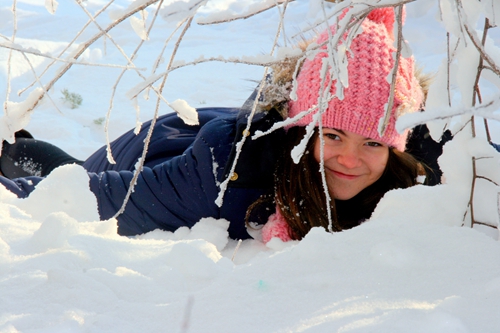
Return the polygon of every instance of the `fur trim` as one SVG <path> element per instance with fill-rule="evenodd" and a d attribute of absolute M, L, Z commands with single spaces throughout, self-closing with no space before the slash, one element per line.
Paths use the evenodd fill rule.
<path fill-rule="evenodd" d="M 281 63 L 271 66 L 272 73 L 269 80 L 265 84 L 265 86 L 262 91 L 263 98 L 259 103 L 259 110 L 268 111 L 273 108 L 277 110 L 284 119 L 288 117 L 288 103 L 290 100 L 290 95 L 293 85 L 294 74 L 299 71 L 304 59 L 296 57 L 297 58 L 288 58 L 282 61 Z M 315 39 L 306 40 L 304 39 L 295 46 L 305 52 L 307 48 Z"/>

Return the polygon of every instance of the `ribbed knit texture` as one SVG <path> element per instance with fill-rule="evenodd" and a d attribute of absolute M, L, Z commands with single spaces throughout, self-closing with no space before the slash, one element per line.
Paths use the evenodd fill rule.
<path fill-rule="evenodd" d="M 379 121 L 383 117 L 389 97 L 390 85 L 387 78 L 392 71 L 394 64 L 393 55 L 396 51 L 393 37 L 393 27 L 395 20 L 393 7 L 373 10 L 364 21 L 362 25 L 363 32 L 354 38 L 350 46 L 353 55 L 349 56 L 348 67 L 348 74 L 349 86 L 344 91 L 344 100 L 335 98 L 330 101 L 326 111 L 322 117 L 322 126 L 349 131 L 376 140 L 383 142 L 402 151 L 404 150 L 408 132 L 398 133 L 395 128 L 395 122 L 401 114 L 417 111 L 422 102 L 423 94 L 417 79 L 414 75 L 414 61 L 413 57 L 406 59 L 401 57 L 397 76 L 394 103 L 389 123 L 384 135 L 380 137 L 378 131 Z M 289 118 L 318 104 L 321 80 L 320 75 L 323 57 L 328 56 L 328 52 L 320 52 L 312 59 L 305 60 L 297 79 L 297 100 L 289 102 Z M 293 126 L 305 126 L 312 121 L 312 113 L 297 122 Z M 321 44 L 329 37 L 326 31 L 318 37 L 317 43 Z M 335 82 L 329 92 L 335 95 Z"/>

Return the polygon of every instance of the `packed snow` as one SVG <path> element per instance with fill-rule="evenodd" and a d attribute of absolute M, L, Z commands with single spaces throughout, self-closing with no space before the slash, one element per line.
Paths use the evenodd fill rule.
<path fill-rule="evenodd" d="M 329 332 L 492 333 L 500 331 L 500 248 L 497 229 L 479 225 L 467 227 L 472 171 L 471 157 L 476 156 L 479 175 L 474 199 L 476 219 L 494 226 L 499 223 L 498 196 L 500 179 L 500 156 L 485 140 L 482 131 L 474 140 L 463 130 L 446 147 L 440 163 L 445 175 L 445 184 L 433 187 L 417 186 L 387 193 L 370 220 L 355 229 L 331 234 L 315 228 L 302 240 L 284 243 L 275 238 L 264 246 L 254 229 L 255 239 L 241 242 L 227 238 L 228 221 L 206 218 L 190 229 L 182 228 L 173 233 L 158 230 L 136 237 L 117 236 L 115 220 L 99 221 L 96 200 L 88 188 L 88 178 L 83 168 L 73 165 L 59 168 L 39 184 L 28 199 L 20 199 L 1 186 L 0 191 L 0 332 Z M 27 119 L 2 118 L 0 127 L 22 126 L 37 138 L 56 144 L 82 160 L 106 143 L 106 134 L 111 140 L 153 116 L 157 105 L 154 91 L 142 92 L 132 102 L 126 94 L 154 75 L 150 63 L 159 62 L 158 72 L 163 72 L 170 61 L 168 51 L 158 57 L 178 18 L 180 4 L 157 17 L 157 27 L 148 33 L 142 27 L 146 14 L 134 16 L 133 22 L 124 21 L 109 33 L 128 55 L 142 39 L 145 49 L 133 61 L 139 73 L 128 70 L 118 82 L 122 69 L 93 65 L 104 64 L 130 65 L 109 39 L 96 41 L 82 56 L 80 62 L 92 65 L 75 64 L 62 76 Z M 202 5 L 174 60 L 187 62 L 203 59 L 258 59 L 270 54 L 281 14 L 275 8 L 251 18 L 213 25 L 195 24 L 246 15 L 249 8 L 260 8 L 259 1 L 243 0 L 186 1 Z M 14 44 L 44 54 L 46 58 L 28 54 L 34 71 L 39 74 L 89 20 L 76 1 L 18 0 L 0 2 L 0 34 L 11 39 L 17 27 Z M 241 105 L 264 74 L 263 67 L 208 61 L 170 72 L 163 95 L 193 120 L 192 107 Z M 408 5 L 404 32 L 414 54 L 426 71 L 434 72 L 446 64 L 446 30 L 437 19 L 437 0 L 421 0 Z M 38 84 L 17 96 L 34 81 L 32 71 L 22 56 L 4 47 L 0 49 L 0 90 L 10 99 L 7 108 L 16 117 L 24 106 L 35 102 L 41 92 Z M 284 31 L 290 40 L 280 42 L 281 47 L 323 15 L 319 1 L 298 1 L 288 4 Z M 98 18 L 103 27 L 144 1 L 122 1 L 116 1 Z M 455 88 L 456 110 L 471 84 L 463 76 Z M 81 95 L 83 104 L 73 109 L 62 98 L 62 89 Z M 87 11 L 93 14 L 107 2 L 99 0 L 82 1 Z M 47 84 L 66 65 L 62 62 L 41 78 Z M 499 33 L 492 28 L 488 48 L 500 45 Z M 499 125 L 490 121 L 490 129 L 494 142 L 500 142 Z M 443 129 L 444 119 L 429 123 L 437 135 Z M 429 95 L 436 108 L 442 107 L 445 96 Z M 83 31 L 81 41 L 86 41 L 98 32 L 96 28 Z M 472 60 L 464 51 L 455 67 Z M 484 99 L 493 98 L 495 89 L 486 86 Z M 174 112 L 163 104 L 158 114 Z M 446 84 L 442 76 L 435 77 L 437 85 Z M 12 3 L 16 3 L 17 21 L 12 14 Z M 494 1 L 483 2 L 497 11 Z M 461 120 L 456 118 L 450 127 L 459 126 Z M 1 46 L 13 44 L 2 38 Z M 440 1 L 444 7 L 452 1 Z M 110 113 L 109 125 L 104 118 Z M 477 9 L 469 14 L 480 15 Z"/>

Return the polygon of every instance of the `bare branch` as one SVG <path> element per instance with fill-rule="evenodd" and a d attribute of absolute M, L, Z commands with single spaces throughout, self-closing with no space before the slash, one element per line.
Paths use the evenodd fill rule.
<path fill-rule="evenodd" d="M 27 49 L 15 44 L 11 43 L 7 44 L 8 43 L 0 43 L 0 47 L 8 49 L 19 52 L 23 54 L 29 54 L 49 59 L 54 60 L 54 62 L 58 62 L 65 63 L 73 65 L 82 65 L 86 66 L 97 67 L 116 68 L 129 70 L 132 69 L 140 71 L 146 70 L 146 68 L 139 68 L 132 64 L 132 65 L 127 66 L 112 64 L 104 64 L 85 62 L 79 61 L 73 58 L 69 59 L 59 58 L 61 57 L 56 57 L 31 49 Z M 41 78 L 43 73 L 38 77 Z"/>
<path fill-rule="evenodd" d="M 126 206 L 130 197 L 134 190 L 136 182 L 139 177 L 141 173 L 148 150 L 149 145 L 150 141 L 159 112 L 160 103 L 162 99 L 158 98 L 156 105 L 155 112 L 153 117 L 144 142 L 144 148 L 141 156 L 139 160 L 139 165 L 136 169 L 123 203 L 120 209 L 114 216 L 115 218 L 124 212 Z M 194 16 L 191 16 L 186 23 L 184 28 L 178 40 L 172 53 L 170 61 L 168 65 L 167 69 L 171 66 L 174 59 L 176 55 L 181 42 L 185 34 L 191 25 Z M 163 81 L 160 86 L 158 90 L 160 96 L 168 76 L 168 74 L 163 76 Z"/>
<path fill-rule="evenodd" d="M 60 61 L 59 59 L 68 51 L 71 46 L 75 44 L 76 41 L 81 35 L 92 21 L 88 20 L 86 23 L 69 43 L 64 47 L 56 58 L 56 59 L 46 66 L 46 68 L 42 72 L 39 77 L 43 77 L 46 73 L 56 62 L 57 61 L 55 60 Z M 115 0 L 110 0 L 109 3 L 102 7 L 94 16 L 95 19 L 97 17 L 106 10 L 114 1 Z M 36 80 L 35 81 L 17 93 L 20 95 L 35 84 Z"/>
<path fill-rule="evenodd" d="M 500 186 L 498 183 L 489 178 L 484 176 L 478 176 L 480 175 L 476 176 L 476 178 L 481 179 L 483 179 L 487 181 L 496 185 L 496 186 Z M 477 158 L 476 160 L 478 160 Z"/>
<path fill-rule="evenodd" d="M 219 188 L 219 192 L 215 202 L 220 208 L 222 205 L 223 199 L 228 183 L 230 180 L 231 176 L 234 172 L 243 146 L 248 136 L 243 135 L 241 140 L 237 143 L 236 150 L 236 154 L 233 163 L 229 172 L 229 176 L 220 184 Z M 247 124 L 245 130 L 248 134 L 254 116 L 257 109 L 257 104 L 262 92 L 267 75 L 268 71 L 268 67 L 265 67 L 263 75 L 259 85 L 256 97 L 252 106 L 252 109 L 249 115 L 247 120 Z M 277 45 L 281 30 L 281 27 L 283 23 L 283 19 L 288 1 L 285 1 L 285 7 L 283 11 L 280 15 L 280 19 L 272 48 L 269 55 L 273 54 Z"/>
<path fill-rule="evenodd" d="M 106 116 L 105 120 L 104 129 L 106 140 L 106 145 L 107 155 L 108 161 L 112 164 L 116 163 L 112 155 L 110 138 L 109 137 L 109 123 L 111 115 L 111 112 L 113 108 L 113 103 L 116 92 L 118 85 L 126 71 L 124 69 L 119 75 L 112 89 L 112 93 L 110 98 L 110 102 Z M 163 4 L 163 0 L 160 0 L 160 3 L 158 5 L 147 33 L 149 35 L 153 27 L 162 4 Z M 136 55 L 144 43 L 144 40 L 141 39 L 138 45 L 129 58 L 134 59 Z M 138 75 L 144 79 L 146 79 L 142 75 Z"/>
<path fill-rule="evenodd" d="M 447 34 L 447 90 L 448 104 L 451 108 L 451 100 L 450 81 L 450 68 L 451 64 L 450 49 L 450 35 L 448 31 Z"/>
<path fill-rule="evenodd" d="M 130 89 L 127 95 L 130 99 L 137 97 L 141 92 L 149 88 L 164 76 L 169 74 L 169 73 L 184 67 L 193 66 L 204 63 L 213 62 L 217 62 L 238 64 L 253 65 L 263 67 L 269 67 L 275 64 L 279 64 L 286 60 L 297 59 L 302 56 L 285 57 L 267 61 L 257 60 L 253 61 L 248 59 L 244 60 L 245 59 L 225 58 L 218 56 L 219 57 L 214 57 L 199 59 L 189 62 L 182 62 L 173 65 L 165 72 L 156 74 L 145 81 L 141 83 Z"/>
<path fill-rule="evenodd" d="M 233 254 L 231 260 L 233 263 L 235 258 L 235 257 L 241 245 L 242 241 L 243 240 L 239 239 L 236 247 L 234 251 L 233 250 Z"/>
<path fill-rule="evenodd" d="M 397 42 L 397 49 L 395 57 L 394 65 L 391 78 L 390 93 L 389 98 L 381 126 L 379 128 L 379 134 L 382 138 L 384 135 L 390 120 L 394 103 L 394 99 L 397 76 L 401 54 L 402 40 L 402 20 L 403 6 L 399 6 L 396 10 L 396 21 L 398 29 Z"/>
<path fill-rule="evenodd" d="M 270 5 L 264 6 L 257 10 L 249 12 L 251 13 L 240 15 L 234 15 L 231 17 L 225 19 L 219 20 L 218 19 L 212 20 L 206 19 L 208 20 L 199 19 L 197 22 L 198 25 L 209 25 L 225 23 L 237 20 L 244 20 L 273 8 L 278 6 L 284 3 L 286 3 L 294 1 L 295 0 L 276 0 L 276 2 L 275 3 Z M 228 14 L 224 16 L 228 17 L 230 15 Z"/>
<path fill-rule="evenodd" d="M 500 106 L 500 95 L 495 98 L 476 107 L 461 107 L 463 106 L 448 108 L 442 108 L 430 111 L 424 112 L 407 114 L 398 119 L 396 126 L 397 130 L 400 131 L 417 126 L 417 125 L 440 119 L 449 119 L 453 117 L 462 115 L 483 117 L 484 118 L 500 121 L 500 115 L 497 111 Z"/>
<path fill-rule="evenodd" d="M 137 12 L 143 10 L 149 6 L 159 1 L 160 0 L 149 0 L 134 8 L 118 19 L 114 21 L 107 27 L 101 31 L 96 34 L 91 38 L 84 44 L 79 47 L 77 52 L 73 55 L 72 59 L 77 59 L 85 50 L 97 40 L 115 27 L 123 21 L 133 15 Z M 68 63 L 59 70 L 57 74 L 45 87 L 44 91 L 49 91 L 58 80 L 72 67 L 72 63 Z M 42 94 L 32 105 L 26 112 L 32 111 L 38 104 L 44 96 L 46 94 Z"/>
<path fill-rule="evenodd" d="M 498 228 L 498 226 L 483 222 L 475 221 L 475 223 L 473 224 L 481 225 L 496 229 Z"/>
<path fill-rule="evenodd" d="M 475 222 L 474 205 L 474 199 L 475 187 L 477 176 L 476 161 L 475 157 L 472 157 L 472 171 L 473 173 L 471 186 L 470 191 L 469 201 L 468 205 L 470 210 L 470 227 L 472 228 L 474 225 L 476 221 Z"/>
<path fill-rule="evenodd" d="M 380 8 L 393 7 L 402 6 L 402 5 L 416 1 L 417 0 L 395 0 L 391 2 L 374 3 L 369 1 L 363 2 L 354 1 L 348 0 L 334 1 L 336 0 L 330 1 L 325 2 L 330 2 L 337 3 L 337 5 L 332 13 L 323 20 L 325 22 L 336 16 L 338 16 L 344 9 L 349 8 L 349 12 L 347 13 L 351 18 L 355 18 L 358 20 L 362 20 L 362 18 L 369 14 L 372 10 Z M 308 29 L 302 30 L 300 34 L 301 34 L 314 29 L 320 24 L 312 26 Z M 348 26 L 345 30 L 349 30 L 352 26 Z M 292 37 L 296 37 L 296 35 Z"/>
<path fill-rule="evenodd" d="M 123 56 L 126 60 L 128 64 L 133 64 L 132 59 L 134 57 L 129 57 L 125 52 L 121 46 L 117 43 L 115 41 L 108 33 L 108 32 L 103 30 L 99 24 L 96 21 L 94 17 L 86 8 L 83 4 L 81 0 L 77 0 L 77 2 L 80 6 L 80 7 L 83 11 L 100 31 L 102 32 L 105 37 L 109 38 L 109 39 Z M 141 75 L 138 71 L 137 73 L 141 76 Z"/>
<path fill-rule="evenodd" d="M 12 54 L 12 50 L 10 50 L 9 55 L 7 61 L 7 80 L 6 97 L 3 105 L 4 109 L 4 113 L 7 115 L 8 112 L 7 107 L 11 91 L 11 70 Z M 16 37 L 17 31 L 17 0 L 14 0 L 13 3 L 12 7 L 13 17 L 13 29 L 12 42 L 14 42 Z"/>
<path fill-rule="evenodd" d="M 44 89 L 43 84 L 40 80 L 39 76 L 36 75 L 35 69 L 30 61 L 26 55 L 27 54 L 22 53 L 22 54 L 29 66 L 33 74 L 36 79 L 36 81 L 40 86 L 42 89 L 43 90 Z M 51 102 L 54 107 L 58 112 L 62 114 L 62 113 L 50 95 L 47 91 L 44 91 L 44 92 Z"/>
<path fill-rule="evenodd" d="M 466 23 L 463 23 L 463 26 L 467 34 L 474 45 L 479 52 L 482 59 L 488 63 L 490 68 L 495 74 L 500 76 L 500 68 L 495 62 L 489 55 L 484 48 L 482 44 L 474 30 Z M 465 16 L 463 8 L 461 6 L 457 6 L 458 9 L 460 14 Z"/>

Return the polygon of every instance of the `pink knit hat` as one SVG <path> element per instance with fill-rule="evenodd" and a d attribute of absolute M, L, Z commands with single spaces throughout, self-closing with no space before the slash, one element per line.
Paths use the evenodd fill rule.
<path fill-rule="evenodd" d="M 384 143 L 403 151 L 406 143 L 408 132 L 398 133 L 395 128 L 396 119 L 402 114 L 417 111 L 421 105 L 423 98 L 423 93 L 417 79 L 414 74 L 414 59 L 401 57 L 396 80 L 394 103 L 389 123 L 383 137 L 379 136 L 378 125 L 385 112 L 386 104 L 389 99 L 390 85 L 388 77 L 392 71 L 394 64 L 393 56 L 397 50 L 394 46 L 393 28 L 395 20 L 393 7 L 374 9 L 362 23 L 362 32 L 354 38 L 350 46 L 352 54 L 348 54 L 348 74 L 349 86 L 344 91 L 344 100 L 335 98 L 330 101 L 326 110 L 322 117 L 322 126 L 349 131 Z M 320 93 L 322 59 L 327 56 L 328 52 L 320 52 L 312 60 L 306 59 L 297 77 L 297 100 L 289 102 L 289 117 L 291 118 L 317 104 Z M 312 113 L 295 122 L 292 126 L 307 126 L 312 120 Z M 327 40 L 329 32 L 325 31 L 317 40 L 317 45 Z M 330 94 L 335 95 L 335 84 L 331 84 Z M 333 33 L 336 28 L 330 27 Z"/>

